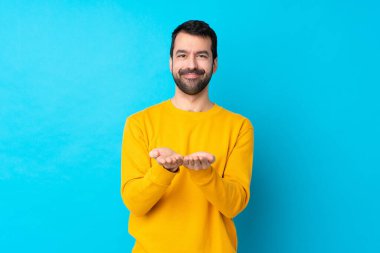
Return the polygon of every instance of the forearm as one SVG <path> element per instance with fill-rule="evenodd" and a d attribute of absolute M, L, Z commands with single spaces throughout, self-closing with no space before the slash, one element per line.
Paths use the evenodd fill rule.
<path fill-rule="evenodd" d="M 122 183 L 121 192 L 122 198 L 124 203 L 130 211 L 132 213 L 137 216 L 142 216 L 148 213 L 155 204 L 159 201 L 166 191 L 175 175 L 175 173 L 169 172 L 157 164 L 149 169 L 147 173 L 142 177 L 136 177 L 128 179 Z"/>
<path fill-rule="evenodd" d="M 194 171 L 190 171 L 193 180 L 198 186 L 204 194 L 207 200 L 214 206 L 224 215 L 229 218 L 232 218 L 239 214 L 246 206 L 248 204 L 249 196 L 249 189 L 247 186 L 245 187 L 241 184 L 235 181 L 234 181 L 220 177 L 214 168 L 210 167 L 210 168 L 206 170 Z"/>

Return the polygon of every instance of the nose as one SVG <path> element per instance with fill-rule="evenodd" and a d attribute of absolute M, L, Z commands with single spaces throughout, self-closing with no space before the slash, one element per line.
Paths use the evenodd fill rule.
<path fill-rule="evenodd" d="M 191 69 L 195 69 L 197 68 L 197 64 L 196 57 L 194 56 L 190 57 L 188 59 L 188 68 Z"/>

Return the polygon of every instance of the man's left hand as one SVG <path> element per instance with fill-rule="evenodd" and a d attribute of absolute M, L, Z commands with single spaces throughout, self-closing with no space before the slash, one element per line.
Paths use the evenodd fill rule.
<path fill-rule="evenodd" d="M 209 153 L 205 152 L 197 152 L 192 154 L 191 154 L 184 157 L 183 162 L 183 166 L 189 169 L 196 170 L 203 170 L 208 169 L 215 160 L 215 156 Z"/>

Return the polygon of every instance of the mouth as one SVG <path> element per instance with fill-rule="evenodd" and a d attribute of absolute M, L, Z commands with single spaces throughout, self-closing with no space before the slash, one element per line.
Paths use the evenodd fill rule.
<path fill-rule="evenodd" d="M 187 79 L 195 79 L 199 77 L 200 77 L 200 75 L 195 73 L 186 73 L 188 74 L 183 74 L 182 76 Z"/>
<path fill-rule="evenodd" d="M 185 78 L 186 79 L 196 79 L 203 75 L 204 75 L 205 71 L 201 69 L 181 69 L 179 72 L 179 74 L 180 76 Z"/>

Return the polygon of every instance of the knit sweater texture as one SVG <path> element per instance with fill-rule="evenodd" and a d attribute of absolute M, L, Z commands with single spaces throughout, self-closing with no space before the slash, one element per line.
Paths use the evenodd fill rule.
<path fill-rule="evenodd" d="M 250 196 L 250 184 L 252 171 L 253 153 L 253 127 L 248 119 L 240 115 L 229 111 L 215 104 L 210 110 L 203 112 L 192 112 L 181 110 L 175 107 L 169 99 L 130 116 L 126 120 L 123 137 L 121 160 L 121 193 L 123 201 L 130 212 L 128 230 L 136 241 L 132 252 L 139 253 L 206 253 L 221 252 L 225 253 L 236 252 L 237 248 L 237 235 L 233 219 L 237 215 L 247 206 Z M 187 155 L 201 150 L 213 154 L 217 160 L 207 169 L 196 171 L 180 166 L 179 172 L 173 173 L 160 166 L 154 159 L 149 157 L 149 153 L 153 148 L 167 147 L 182 155 Z"/>

